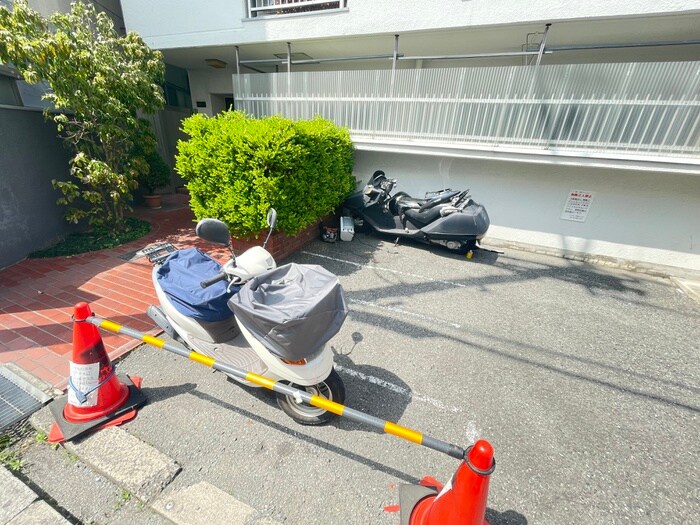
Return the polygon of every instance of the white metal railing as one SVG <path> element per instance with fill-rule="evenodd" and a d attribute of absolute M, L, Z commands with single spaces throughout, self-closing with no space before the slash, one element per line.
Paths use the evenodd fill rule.
<path fill-rule="evenodd" d="M 670 63 L 573 64 L 552 66 L 310 72 L 241 75 L 233 78 L 236 108 L 257 116 L 279 114 L 296 119 L 320 115 L 350 129 L 353 136 L 374 139 L 423 140 L 466 145 L 511 146 L 556 149 L 609 151 L 668 156 L 700 156 L 700 62 Z"/>
<path fill-rule="evenodd" d="M 251 18 L 264 16 L 279 15 L 334 9 L 338 9 L 347 7 L 347 0 L 337 0 L 333 1 L 323 0 L 248 0 L 248 17 Z"/>

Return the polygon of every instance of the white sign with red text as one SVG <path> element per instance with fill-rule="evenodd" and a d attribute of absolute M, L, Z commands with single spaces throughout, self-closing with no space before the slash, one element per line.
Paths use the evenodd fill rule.
<path fill-rule="evenodd" d="M 589 191 L 572 190 L 569 194 L 560 217 L 562 220 L 566 220 L 580 222 L 585 222 L 591 203 L 593 197 L 593 193 Z"/>

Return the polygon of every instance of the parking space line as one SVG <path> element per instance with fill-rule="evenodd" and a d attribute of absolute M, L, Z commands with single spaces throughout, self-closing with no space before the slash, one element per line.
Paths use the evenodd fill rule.
<path fill-rule="evenodd" d="M 385 310 L 410 316 L 429 322 L 447 325 L 459 329 L 461 325 L 444 320 L 423 315 L 393 307 L 383 306 L 376 303 L 360 300 L 349 298 L 349 302 L 362 305 Z"/>
<path fill-rule="evenodd" d="M 450 412 L 457 413 L 462 411 L 460 408 L 447 405 L 440 401 L 431 397 L 413 392 L 408 389 L 371 375 L 365 374 L 356 370 L 336 364 L 335 369 L 340 372 L 359 379 L 385 388 L 410 400 L 415 400 L 428 403 L 439 409 Z"/>
<path fill-rule="evenodd" d="M 305 251 L 301 251 L 302 254 L 313 256 L 355 266 L 359 268 L 368 269 L 379 270 L 405 276 L 417 278 L 422 280 L 445 284 L 456 287 L 467 288 L 471 286 L 461 283 L 437 279 L 422 275 L 405 272 L 369 264 L 362 264 L 351 261 L 328 256 L 316 253 Z"/>

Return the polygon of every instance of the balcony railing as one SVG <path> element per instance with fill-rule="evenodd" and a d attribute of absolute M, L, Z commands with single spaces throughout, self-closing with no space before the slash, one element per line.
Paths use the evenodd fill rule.
<path fill-rule="evenodd" d="M 380 140 L 434 141 L 464 146 L 525 147 L 557 153 L 563 150 L 579 150 L 626 154 L 690 157 L 697 161 L 700 157 L 700 62 L 663 63 L 587 64 L 520 67 L 311 72 L 244 75 L 233 78 L 236 107 L 256 116 L 280 114 L 292 118 L 310 118 L 320 115 L 350 129 L 354 136 Z"/>
<path fill-rule="evenodd" d="M 253 18 L 267 16 L 285 15 L 343 8 L 347 7 L 347 0 L 338 0 L 334 1 L 320 0 L 248 0 L 248 17 Z"/>

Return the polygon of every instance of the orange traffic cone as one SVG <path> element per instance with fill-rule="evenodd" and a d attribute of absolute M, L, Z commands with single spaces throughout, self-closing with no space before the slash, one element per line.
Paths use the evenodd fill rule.
<path fill-rule="evenodd" d="M 479 440 L 473 446 L 468 448 L 465 460 L 461 462 L 455 474 L 447 485 L 442 487 L 438 484 L 431 489 L 425 486 L 434 484 L 421 482 L 422 487 L 415 487 L 416 490 L 411 489 L 401 501 L 401 512 L 402 524 L 413 525 L 488 525 L 485 517 L 489 478 L 495 467 L 494 450 L 487 440 Z M 409 508 L 405 508 L 409 494 L 416 494 L 420 499 Z"/>
<path fill-rule="evenodd" d="M 136 408 L 147 401 L 139 389 L 140 378 L 117 377 L 105 349 L 97 327 L 83 321 L 92 315 L 89 305 L 85 303 L 79 303 L 74 306 L 73 348 L 70 369 L 68 394 L 56 400 L 50 407 L 55 420 L 47 441 L 54 443 L 72 439 L 90 430 L 119 424 L 136 416 Z"/>

